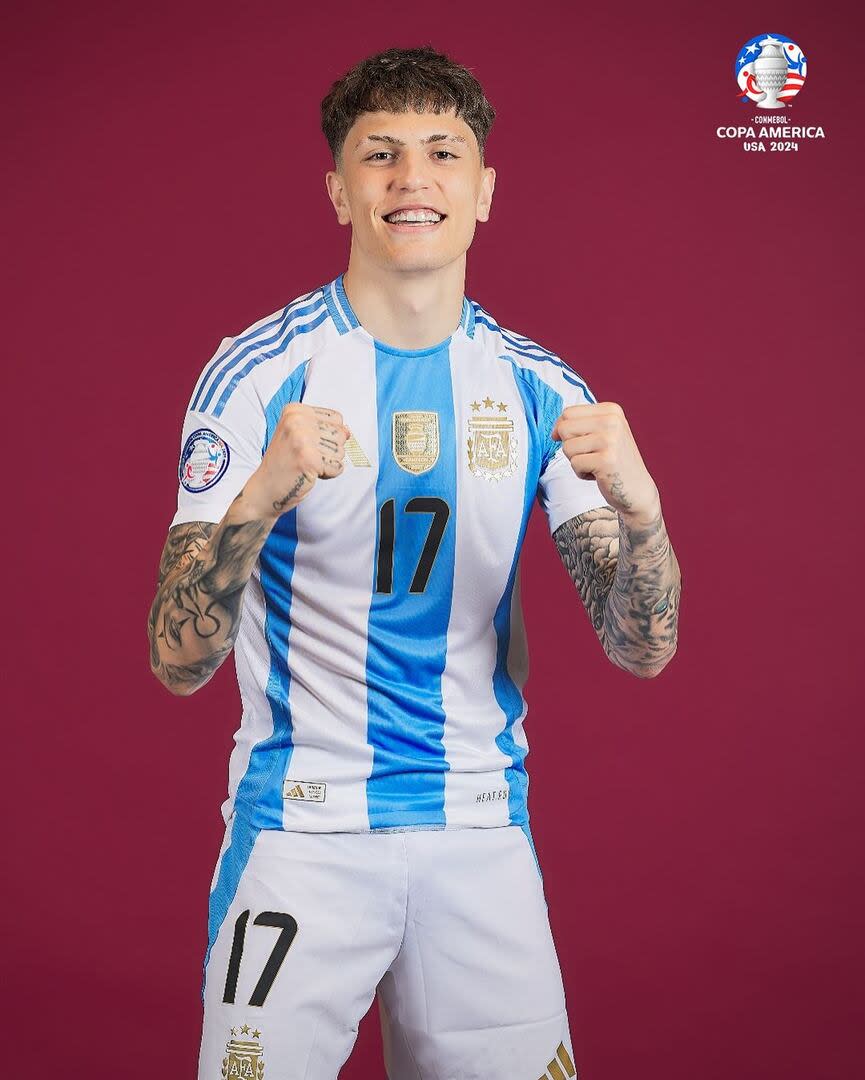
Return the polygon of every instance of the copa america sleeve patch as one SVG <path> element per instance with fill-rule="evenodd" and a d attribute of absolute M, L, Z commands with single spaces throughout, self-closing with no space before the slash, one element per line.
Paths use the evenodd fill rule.
<path fill-rule="evenodd" d="M 198 493 L 213 487 L 223 476 L 228 466 L 230 455 L 228 446 L 223 439 L 210 429 L 201 428 L 190 434 L 183 448 L 178 471 L 180 483 L 189 492 Z"/>

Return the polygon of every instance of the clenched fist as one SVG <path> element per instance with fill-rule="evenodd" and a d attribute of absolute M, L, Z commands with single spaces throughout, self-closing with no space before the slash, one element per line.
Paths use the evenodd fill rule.
<path fill-rule="evenodd" d="M 338 410 L 290 402 L 283 410 L 261 463 L 245 487 L 245 494 L 260 507 L 262 516 L 274 519 L 294 507 L 308 495 L 319 478 L 326 479 L 337 477 L 344 470 L 344 444 L 351 434 Z"/>
<path fill-rule="evenodd" d="M 562 448 L 577 476 L 583 479 L 594 479 L 608 504 L 619 513 L 649 521 L 656 515 L 659 504 L 658 490 L 642 459 L 621 406 L 613 401 L 569 406 L 563 409 L 551 432 L 551 438 L 561 441 Z"/>

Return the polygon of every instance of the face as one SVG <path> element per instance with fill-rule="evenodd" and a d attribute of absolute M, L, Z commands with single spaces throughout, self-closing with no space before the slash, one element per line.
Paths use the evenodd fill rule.
<path fill-rule="evenodd" d="M 345 138 L 341 168 L 326 174 L 327 189 L 340 223 L 352 225 L 352 256 L 390 270 L 414 271 L 439 269 L 464 257 L 472 241 L 477 221 L 488 221 L 495 179 L 495 169 L 481 166 L 479 150 L 473 131 L 463 120 L 450 113 L 380 112 L 361 114 Z M 437 212 L 442 219 L 432 223 L 392 222 L 388 217 L 401 208 L 422 208 Z"/>

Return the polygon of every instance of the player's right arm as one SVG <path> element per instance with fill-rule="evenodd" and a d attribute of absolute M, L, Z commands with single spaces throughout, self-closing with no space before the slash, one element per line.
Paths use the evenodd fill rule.
<path fill-rule="evenodd" d="M 279 516 L 297 506 L 312 489 L 318 478 L 334 478 L 344 470 L 344 445 L 349 433 L 338 411 L 294 402 L 284 408 L 260 465 L 248 479 L 219 523 L 196 521 L 174 526 L 169 532 L 161 557 L 157 590 L 148 619 L 151 671 L 172 692 L 179 695 L 191 694 L 209 680 L 233 648 L 240 622 L 243 594 L 261 550 Z"/>

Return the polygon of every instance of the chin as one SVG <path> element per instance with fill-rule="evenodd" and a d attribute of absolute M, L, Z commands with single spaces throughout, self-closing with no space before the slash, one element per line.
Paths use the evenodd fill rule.
<path fill-rule="evenodd" d="M 464 254 L 464 250 L 455 251 L 443 251 L 439 250 L 390 252 L 384 261 L 389 268 L 408 272 L 415 271 L 431 271 L 441 269 L 451 264 Z"/>

